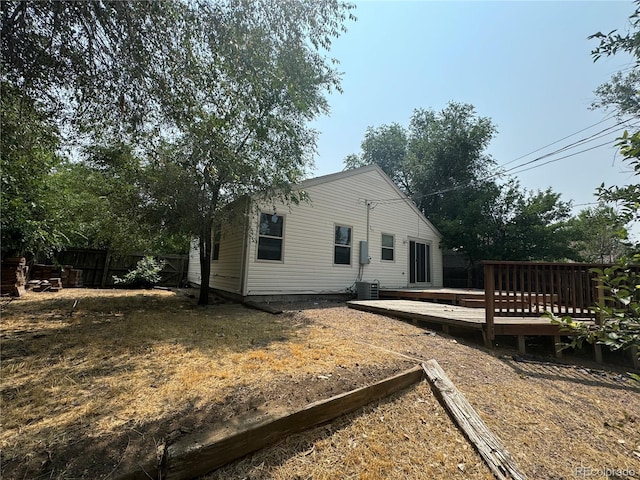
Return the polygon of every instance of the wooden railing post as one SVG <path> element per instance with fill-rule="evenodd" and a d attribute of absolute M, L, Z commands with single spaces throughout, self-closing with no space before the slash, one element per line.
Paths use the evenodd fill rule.
<path fill-rule="evenodd" d="M 495 310 L 494 298 L 495 294 L 495 276 L 494 265 L 489 263 L 485 263 L 484 266 L 485 301 L 485 340 L 486 346 L 492 346 L 495 338 L 494 318 Z"/>
<path fill-rule="evenodd" d="M 602 309 L 605 305 L 605 295 L 604 284 L 602 278 L 598 278 L 596 281 L 596 304 L 600 307 L 599 311 L 596 315 L 595 321 L 600 327 L 604 323 L 605 317 Z M 594 354 L 596 363 L 603 363 L 602 350 L 601 345 L 594 341 Z"/>

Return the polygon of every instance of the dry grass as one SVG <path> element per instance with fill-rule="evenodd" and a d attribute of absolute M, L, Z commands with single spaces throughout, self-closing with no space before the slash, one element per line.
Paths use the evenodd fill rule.
<path fill-rule="evenodd" d="M 326 386 L 316 387 L 319 375 L 331 375 L 338 364 L 345 371 L 360 361 L 372 368 L 391 369 L 383 353 L 375 352 L 363 361 L 362 349 L 346 341 L 336 342 L 325 335 L 323 329 L 289 316 L 278 317 L 234 305 L 200 308 L 185 296 L 163 291 L 89 290 L 67 290 L 54 294 L 32 293 L 8 306 L 2 316 L 2 401 L 3 423 L 0 441 L 5 465 L 38 468 L 79 453 L 73 446 L 81 438 L 108 439 L 109 463 L 117 465 L 123 444 L 139 446 L 154 453 L 153 445 L 170 431 L 180 428 L 191 430 L 206 421 L 222 422 L 232 416 L 254 410 L 268 399 L 274 409 L 322 399 L 324 392 L 334 394 Z M 78 467 L 61 463 L 55 466 L 63 477 Z M 293 395 L 289 395 L 289 389 L 296 384 L 305 386 Z M 105 461 L 96 450 L 94 463 Z M 79 303 L 70 317 L 71 307 L 76 299 Z M 290 388 L 273 390 L 284 384 Z"/>
<path fill-rule="evenodd" d="M 273 447 L 257 453 L 206 476 L 206 480 L 237 478 L 253 479 L 264 478 L 283 480 L 296 479 L 355 479 L 370 480 L 383 478 L 410 479 L 457 478 L 490 480 L 494 478 L 482 460 L 453 424 L 435 398 L 425 381 L 418 385 L 376 404 L 370 405 L 353 414 L 344 417 L 326 426 L 316 428 L 304 434 L 293 436 Z"/>
<path fill-rule="evenodd" d="M 1 383 L 3 424 L 0 433 L 4 478 L 99 478 L 122 471 L 136 459 L 153 456 L 159 439 L 222 425 L 231 417 L 291 409 L 376 381 L 416 364 L 406 357 L 421 359 L 435 358 L 516 458 L 530 478 L 574 478 L 577 467 L 632 469 L 640 476 L 639 391 L 615 372 L 531 363 L 516 362 L 499 351 L 487 352 L 402 322 L 341 307 L 312 309 L 276 316 L 231 305 L 200 308 L 182 293 L 68 289 L 56 294 L 31 294 L 8 305 L 2 313 L 2 348 Z M 425 383 L 324 427 L 291 438 L 218 471 L 213 478 L 491 478 L 487 470 L 435 400 Z M 71 307 L 76 299 L 80 301 L 70 317 Z"/>

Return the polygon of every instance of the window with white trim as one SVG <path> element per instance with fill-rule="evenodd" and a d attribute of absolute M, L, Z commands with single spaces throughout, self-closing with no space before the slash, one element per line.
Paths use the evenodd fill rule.
<path fill-rule="evenodd" d="M 395 258 L 394 253 L 394 235 L 386 234 L 383 233 L 381 237 L 381 259 L 385 261 L 394 261 Z"/>
<path fill-rule="evenodd" d="M 262 260 L 279 261 L 283 261 L 283 244 L 284 222 L 284 217 L 276 214 L 261 213 L 260 217 L 257 254 L 257 259 Z"/>
<path fill-rule="evenodd" d="M 352 228 L 348 226 L 335 225 L 334 244 L 334 264 L 339 265 L 351 265 L 351 257 L 352 235 Z"/>

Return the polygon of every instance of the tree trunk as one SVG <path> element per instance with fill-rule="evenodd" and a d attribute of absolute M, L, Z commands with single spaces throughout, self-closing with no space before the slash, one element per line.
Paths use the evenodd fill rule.
<path fill-rule="evenodd" d="M 208 305 L 209 299 L 210 278 L 211 268 L 212 236 L 212 221 L 209 220 L 204 222 L 199 235 L 199 254 L 200 258 L 201 280 L 200 291 L 198 305 Z"/>

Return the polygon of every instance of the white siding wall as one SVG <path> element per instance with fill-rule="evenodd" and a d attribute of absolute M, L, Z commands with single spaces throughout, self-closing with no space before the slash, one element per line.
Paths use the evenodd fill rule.
<path fill-rule="evenodd" d="M 236 293 L 241 293 L 241 289 L 242 283 L 241 278 L 242 274 L 243 236 L 243 228 L 239 225 L 234 225 L 222 229 L 222 235 L 220 243 L 219 260 L 212 262 L 210 281 L 210 287 Z"/>
<path fill-rule="evenodd" d="M 187 280 L 191 283 L 199 285 L 201 284 L 201 272 L 199 254 L 199 249 L 198 240 L 196 239 L 191 241 L 188 260 L 188 267 Z"/>
<path fill-rule="evenodd" d="M 223 228 L 220 244 L 219 259 L 211 263 L 210 287 L 235 293 L 241 293 L 242 256 L 243 252 L 243 228 L 240 226 L 232 226 L 234 227 Z M 189 254 L 188 281 L 199 285 L 201 282 L 201 274 L 198 242 L 192 242 Z"/>
<path fill-rule="evenodd" d="M 382 287 L 406 287 L 409 281 L 408 260 L 408 239 L 424 239 L 431 244 L 431 286 L 442 286 L 442 255 L 439 245 L 440 238 L 430 225 L 410 206 L 399 199 L 397 190 L 376 170 L 368 170 L 351 176 L 339 176 L 334 180 L 317 183 L 304 187 L 310 198 L 310 204 L 303 203 L 297 206 L 276 205 L 277 213 L 285 216 L 284 249 L 284 262 L 258 261 L 256 255 L 258 214 L 251 221 L 250 228 L 254 231 L 249 240 L 248 273 L 245 295 L 263 295 L 317 293 L 341 293 L 353 285 L 359 273 L 359 241 L 367 239 L 367 207 L 364 200 L 398 199 L 392 202 L 374 202 L 370 211 L 369 230 L 369 254 L 372 263 L 364 266 L 362 281 L 379 280 Z M 334 239 L 334 228 L 336 224 L 352 227 L 351 266 L 333 265 Z M 395 243 L 394 262 L 381 261 L 381 233 L 394 235 Z M 272 213 L 272 204 L 263 211 Z"/>

